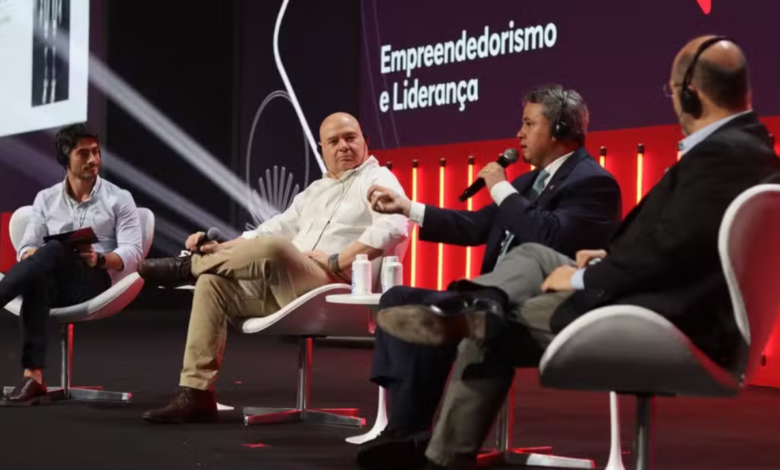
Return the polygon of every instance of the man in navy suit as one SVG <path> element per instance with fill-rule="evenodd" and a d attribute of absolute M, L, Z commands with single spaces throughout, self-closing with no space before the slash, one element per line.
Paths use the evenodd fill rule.
<path fill-rule="evenodd" d="M 703 36 L 688 43 L 674 59 L 666 90 L 685 138 L 679 143 L 681 157 L 631 212 L 616 231 L 605 250 L 582 250 L 573 258 L 536 243 L 520 245 L 499 260 L 492 272 L 476 279 L 484 291 L 493 286 L 513 301 L 502 306 L 490 299 L 474 300 L 442 308 L 425 305 L 406 305 L 379 311 L 377 321 L 386 333 L 411 342 L 431 345 L 458 344 L 458 356 L 427 453 L 426 470 L 471 469 L 509 390 L 519 359 L 539 358 L 555 336 L 571 322 L 595 308 L 611 305 L 634 305 L 656 311 L 674 325 L 710 359 L 724 366 L 742 360 L 737 344 L 742 341 L 734 317 L 718 248 L 718 233 L 728 207 L 740 193 L 767 180 L 775 181 L 780 165 L 768 132 L 752 109 L 748 63 L 740 47 L 726 37 Z"/>
<path fill-rule="evenodd" d="M 589 119 L 587 107 L 580 94 L 555 84 L 535 89 L 524 98 L 523 125 L 517 133 L 524 161 L 538 167 L 508 183 L 503 167 L 496 163 L 489 163 L 479 173 L 495 202 L 477 211 L 449 210 L 421 204 L 381 187 L 370 187 L 368 195 L 375 210 L 382 213 L 402 213 L 420 225 L 420 240 L 466 246 L 487 245 L 481 271 L 483 275 L 491 272 L 500 258 L 512 247 L 532 241 L 573 257 L 577 251 L 586 247 L 603 247 L 620 221 L 621 203 L 619 184 L 583 148 Z M 358 464 L 367 469 L 396 468 L 413 468 L 426 462 L 423 456 L 430 427 L 456 353 L 455 346 L 438 348 L 405 342 L 377 329 L 371 380 L 388 389 L 393 404 L 389 424 L 380 437 L 363 445 L 358 453 Z M 439 305 L 445 311 L 448 303 L 461 301 L 465 291 L 479 290 L 479 277 L 473 281 L 456 281 L 444 292 L 397 286 L 381 296 L 380 308 L 414 304 Z M 501 294 L 492 289 L 478 295 L 483 298 Z M 503 304 L 506 298 L 495 298 Z"/>

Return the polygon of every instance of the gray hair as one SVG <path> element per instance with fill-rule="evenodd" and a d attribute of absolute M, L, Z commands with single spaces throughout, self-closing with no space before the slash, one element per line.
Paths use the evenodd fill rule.
<path fill-rule="evenodd" d="M 589 123 L 589 113 L 586 103 L 578 92 L 572 89 L 565 89 L 562 85 L 552 84 L 539 87 L 532 90 L 525 96 L 523 101 L 524 105 L 528 103 L 541 104 L 544 117 L 550 122 L 551 130 L 558 118 L 568 126 L 568 132 L 560 138 L 570 140 L 582 145 L 584 144 Z"/>

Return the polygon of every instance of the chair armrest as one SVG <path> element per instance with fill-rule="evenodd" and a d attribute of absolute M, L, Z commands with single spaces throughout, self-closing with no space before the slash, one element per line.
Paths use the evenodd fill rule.
<path fill-rule="evenodd" d="M 79 322 L 96 320 L 114 315 L 126 307 L 137 296 L 144 284 L 144 280 L 135 272 L 126 276 L 110 288 L 91 300 L 72 306 L 52 309 L 50 315 L 61 322 Z"/>
<path fill-rule="evenodd" d="M 616 305 L 593 310 L 570 324 L 553 340 L 542 358 L 539 369 L 542 385 L 555 388 L 633 393 L 670 394 L 685 394 L 711 396 L 727 396 L 736 394 L 741 386 L 740 382 L 700 351 L 689 339 L 664 317 L 648 309 L 627 305 Z"/>
<path fill-rule="evenodd" d="M 273 314 L 263 317 L 248 318 L 242 323 L 241 328 L 244 333 L 283 336 L 313 337 L 318 336 L 369 336 L 369 322 L 371 315 L 369 307 L 362 305 L 348 305 L 329 303 L 326 299 L 328 295 L 347 294 L 351 291 L 351 286 L 344 284 L 329 284 L 313 290 L 303 295 Z"/>
<path fill-rule="evenodd" d="M 90 300 L 75 305 L 51 309 L 49 315 L 60 323 L 90 321 L 114 315 L 123 309 L 134 300 L 144 285 L 144 280 L 136 273 L 131 273 L 124 277 L 107 290 Z M 7 304 L 5 309 L 18 316 L 21 310 L 22 300 L 20 296 Z M 0 273 L 0 280 L 4 277 Z"/>

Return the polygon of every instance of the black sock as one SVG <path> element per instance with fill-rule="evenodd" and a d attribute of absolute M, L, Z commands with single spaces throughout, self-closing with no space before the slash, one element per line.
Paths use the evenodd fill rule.
<path fill-rule="evenodd" d="M 457 280 L 459 281 L 454 281 L 449 285 L 447 290 L 460 293 L 472 298 L 484 298 L 492 300 L 496 302 L 500 305 L 505 308 L 509 305 L 509 299 L 506 293 L 502 290 L 496 287 L 480 285 L 468 280 Z"/>

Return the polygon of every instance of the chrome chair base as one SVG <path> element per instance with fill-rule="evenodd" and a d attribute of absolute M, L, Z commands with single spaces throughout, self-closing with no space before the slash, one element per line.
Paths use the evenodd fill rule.
<path fill-rule="evenodd" d="M 355 416 L 359 410 L 353 408 L 337 409 L 309 409 L 303 410 L 299 409 L 283 408 L 247 407 L 243 408 L 244 420 L 244 425 L 299 422 L 304 422 L 316 424 L 348 426 L 353 427 L 363 427 L 365 424 L 365 418 Z"/>
<path fill-rule="evenodd" d="M 71 387 L 67 392 L 61 388 L 49 388 L 46 397 L 42 397 L 39 402 L 46 402 L 68 400 L 82 402 L 103 402 L 128 403 L 132 401 L 132 393 L 107 391 L 102 390 L 102 387 Z M 3 390 L 4 394 L 10 393 L 14 388 L 13 386 L 6 386 Z"/>
<path fill-rule="evenodd" d="M 545 448 L 540 449 L 515 449 L 503 452 L 499 451 L 485 453 L 478 456 L 478 464 L 479 468 L 509 465 L 510 466 L 524 466 L 543 467 L 562 468 L 585 469 L 595 469 L 595 464 L 592 460 L 564 457 L 534 452 L 529 452 L 535 450 L 544 450 Z"/>

